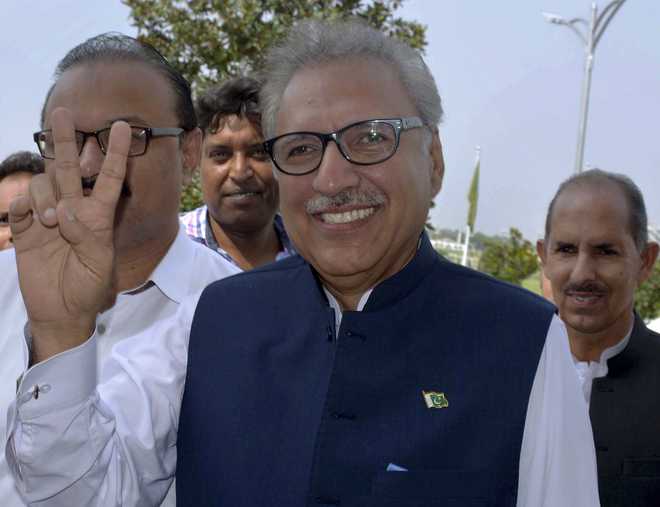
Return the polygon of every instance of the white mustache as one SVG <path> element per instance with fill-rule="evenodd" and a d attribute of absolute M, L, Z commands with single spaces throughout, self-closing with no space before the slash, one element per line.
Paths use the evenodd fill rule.
<path fill-rule="evenodd" d="M 305 207 L 308 214 L 313 214 L 325 211 L 329 209 L 339 208 L 347 206 L 360 205 L 365 206 L 376 206 L 385 203 L 385 196 L 378 192 L 369 192 L 359 191 L 355 189 L 347 189 L 333 196 L 317 195 L 306 202 Z"/>

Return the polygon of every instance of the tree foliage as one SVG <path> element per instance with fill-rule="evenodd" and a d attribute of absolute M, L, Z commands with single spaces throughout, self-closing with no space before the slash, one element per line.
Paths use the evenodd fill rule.
<path fill-rule="evenodd" d="M 182 189 L 182 193 L 180 201 L 180 211 L 184 212 L 192 210 L 200 206 L 203 202 L 203 197 L 201 187 L 199 170 L 194 172 L 191 182 Z"/>
<path fill-rule="evenodd" d="M 656 262 L 650 277 L 636 292 L 635 301 L 635 308 L 642 318 L 647 319 L 652 319 L 660 315 L 660 262 Z"/>
<path fill-rule="evenodd" d="M 478 266 L 480 270 L 504 281 L 519 285 L 527 277 L 538 269 L 537 255 L 531 242 L 523 238 L 522 234 L 517 228 L 511 228 L 509 238 L 503 239 L 489 239 L 485 240 L 485 247 Z"/>
<path fill-rule="evenodd" d="M 138 38 L 154 45 L 193 85 L 193 89 L 201 89 L 232 76 L 252 72 L 259 68 L 262 59 L 268 48 L 286 35 L 290 27 L 298 20 L 309 18 L 324 19 L 343 19 L 353 16 L 361 17 L 370 25 L 402 40 L 422 51 L 426 45 L 425 27 L 419 23 L 395 17 L 395 13 L 404 0 L 384 0 L 368 2 L 360 0 L 122 0 L 130 8 L 132 21 L 138 30 Z"/>
<path fill-rule="evenodd" d="M 403 20 L 394 15 L 405 0 L 378 0 L 374 1 L 352 0 L 121 0 L 129 8 L 133 24 L 138 29 L 138 38 L 153 45 L 185 76 L 192 85 L 193 93 L 233 76 L 252 73 L 258 70 L 267 49 L 285 35 L 296 21 L 307 18 L 324 19 L 344 19 L 354 16 L 364 19 L 369 25 L 403 41 L 422 52 L 426 45 L 426 27 L 416 22 Z M 181 207 L 184 211 L 198 206 L 202 203 L 199 181 L 197 180 L 183 189 Z"/>

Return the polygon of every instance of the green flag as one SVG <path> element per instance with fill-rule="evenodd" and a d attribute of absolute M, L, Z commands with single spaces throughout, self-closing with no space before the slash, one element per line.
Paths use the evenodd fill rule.
<path fill-rule="evenodd" d="M 480 168 L 480 157 L 478 152 L 476 164 L 469 191 L 468 196 L 469 208 L 467 220 L 467 224 L 473 232 L 476 218 L 478 197 L 478 192 Z"/>

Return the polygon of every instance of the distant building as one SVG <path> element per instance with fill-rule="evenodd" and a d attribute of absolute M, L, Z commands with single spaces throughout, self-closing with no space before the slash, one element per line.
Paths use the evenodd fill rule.
<path fill-rule="evenodd" d="M 460 264 L 462 259 L 464 244 L 463 242 L 458 241 L 445 238 L 431 238 L 431 241 L 433 248 L 446 258 L 455 263 Z M 477 269 L 482 251 L 476 249 L 471 245 L 468 255 L 468 266 Z"/>

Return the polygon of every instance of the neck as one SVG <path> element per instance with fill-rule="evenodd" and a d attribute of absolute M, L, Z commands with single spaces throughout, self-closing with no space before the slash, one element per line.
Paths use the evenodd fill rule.
<path fill-rule="evenodd" d="M 317 271 L 324 285 L 332 294 L 337 300 L 343 311 L 353 311 L 357 310 L 357 306 L 363 294 L 385 280 L 391 277 L 403 269 L 414 257 L 417 251 L 418 243 L 417 239 L 410 248 L 397 258 L 400 260 L 393 265 L 381 270 L 371 270 L 349 275 L 337 275 L 323 274 L 317 268 Z"/>
<path fill-rule="evenodd" d="M 633 325 L 634 315 L 631 309 L 624 318 L 621 318 L 611 326 L 604 330 L 594 333 L 586 333 L 567 326 L 570 348 L 573 355 L 578 361 L 592 362 L 593 361 L 600 361 L 601 356 L 604 351 L 620 342 L 627 334 Z"/>
<path fill-rule="evenodd" d="M 178 229 L 171 233 L 163 236 L 151 241 L 141 244 L 137 247 L 133 248 L 118 248 L 116 252 L 115 285 L 115 289 L 116 293 L 134 289 L 144 284 L 167 253 L 170 247 L 175 240 Z"/>
<path fill-rule="evenodd" d="M 364 290 L 359 289 L 355 290 L 344 290 L 343 292 L 339 292 L 336 288 L 324 282 L 324 284 L 327 289 L 336 299 L 342 311 L 356 311 L 360 300 L 364 293 L 373 286 L 366 287 Z"/>
<path fill-rule="evenodd" d="M 209 214 L 212 232 L 218 245 L 225 250 L 242 270 L 249 270 L 274 261 L 282 247 L 272 221 L 268 222 L 265 226 L 258 230 L 247 233 L 229 230 L 221 227 Z"/>

